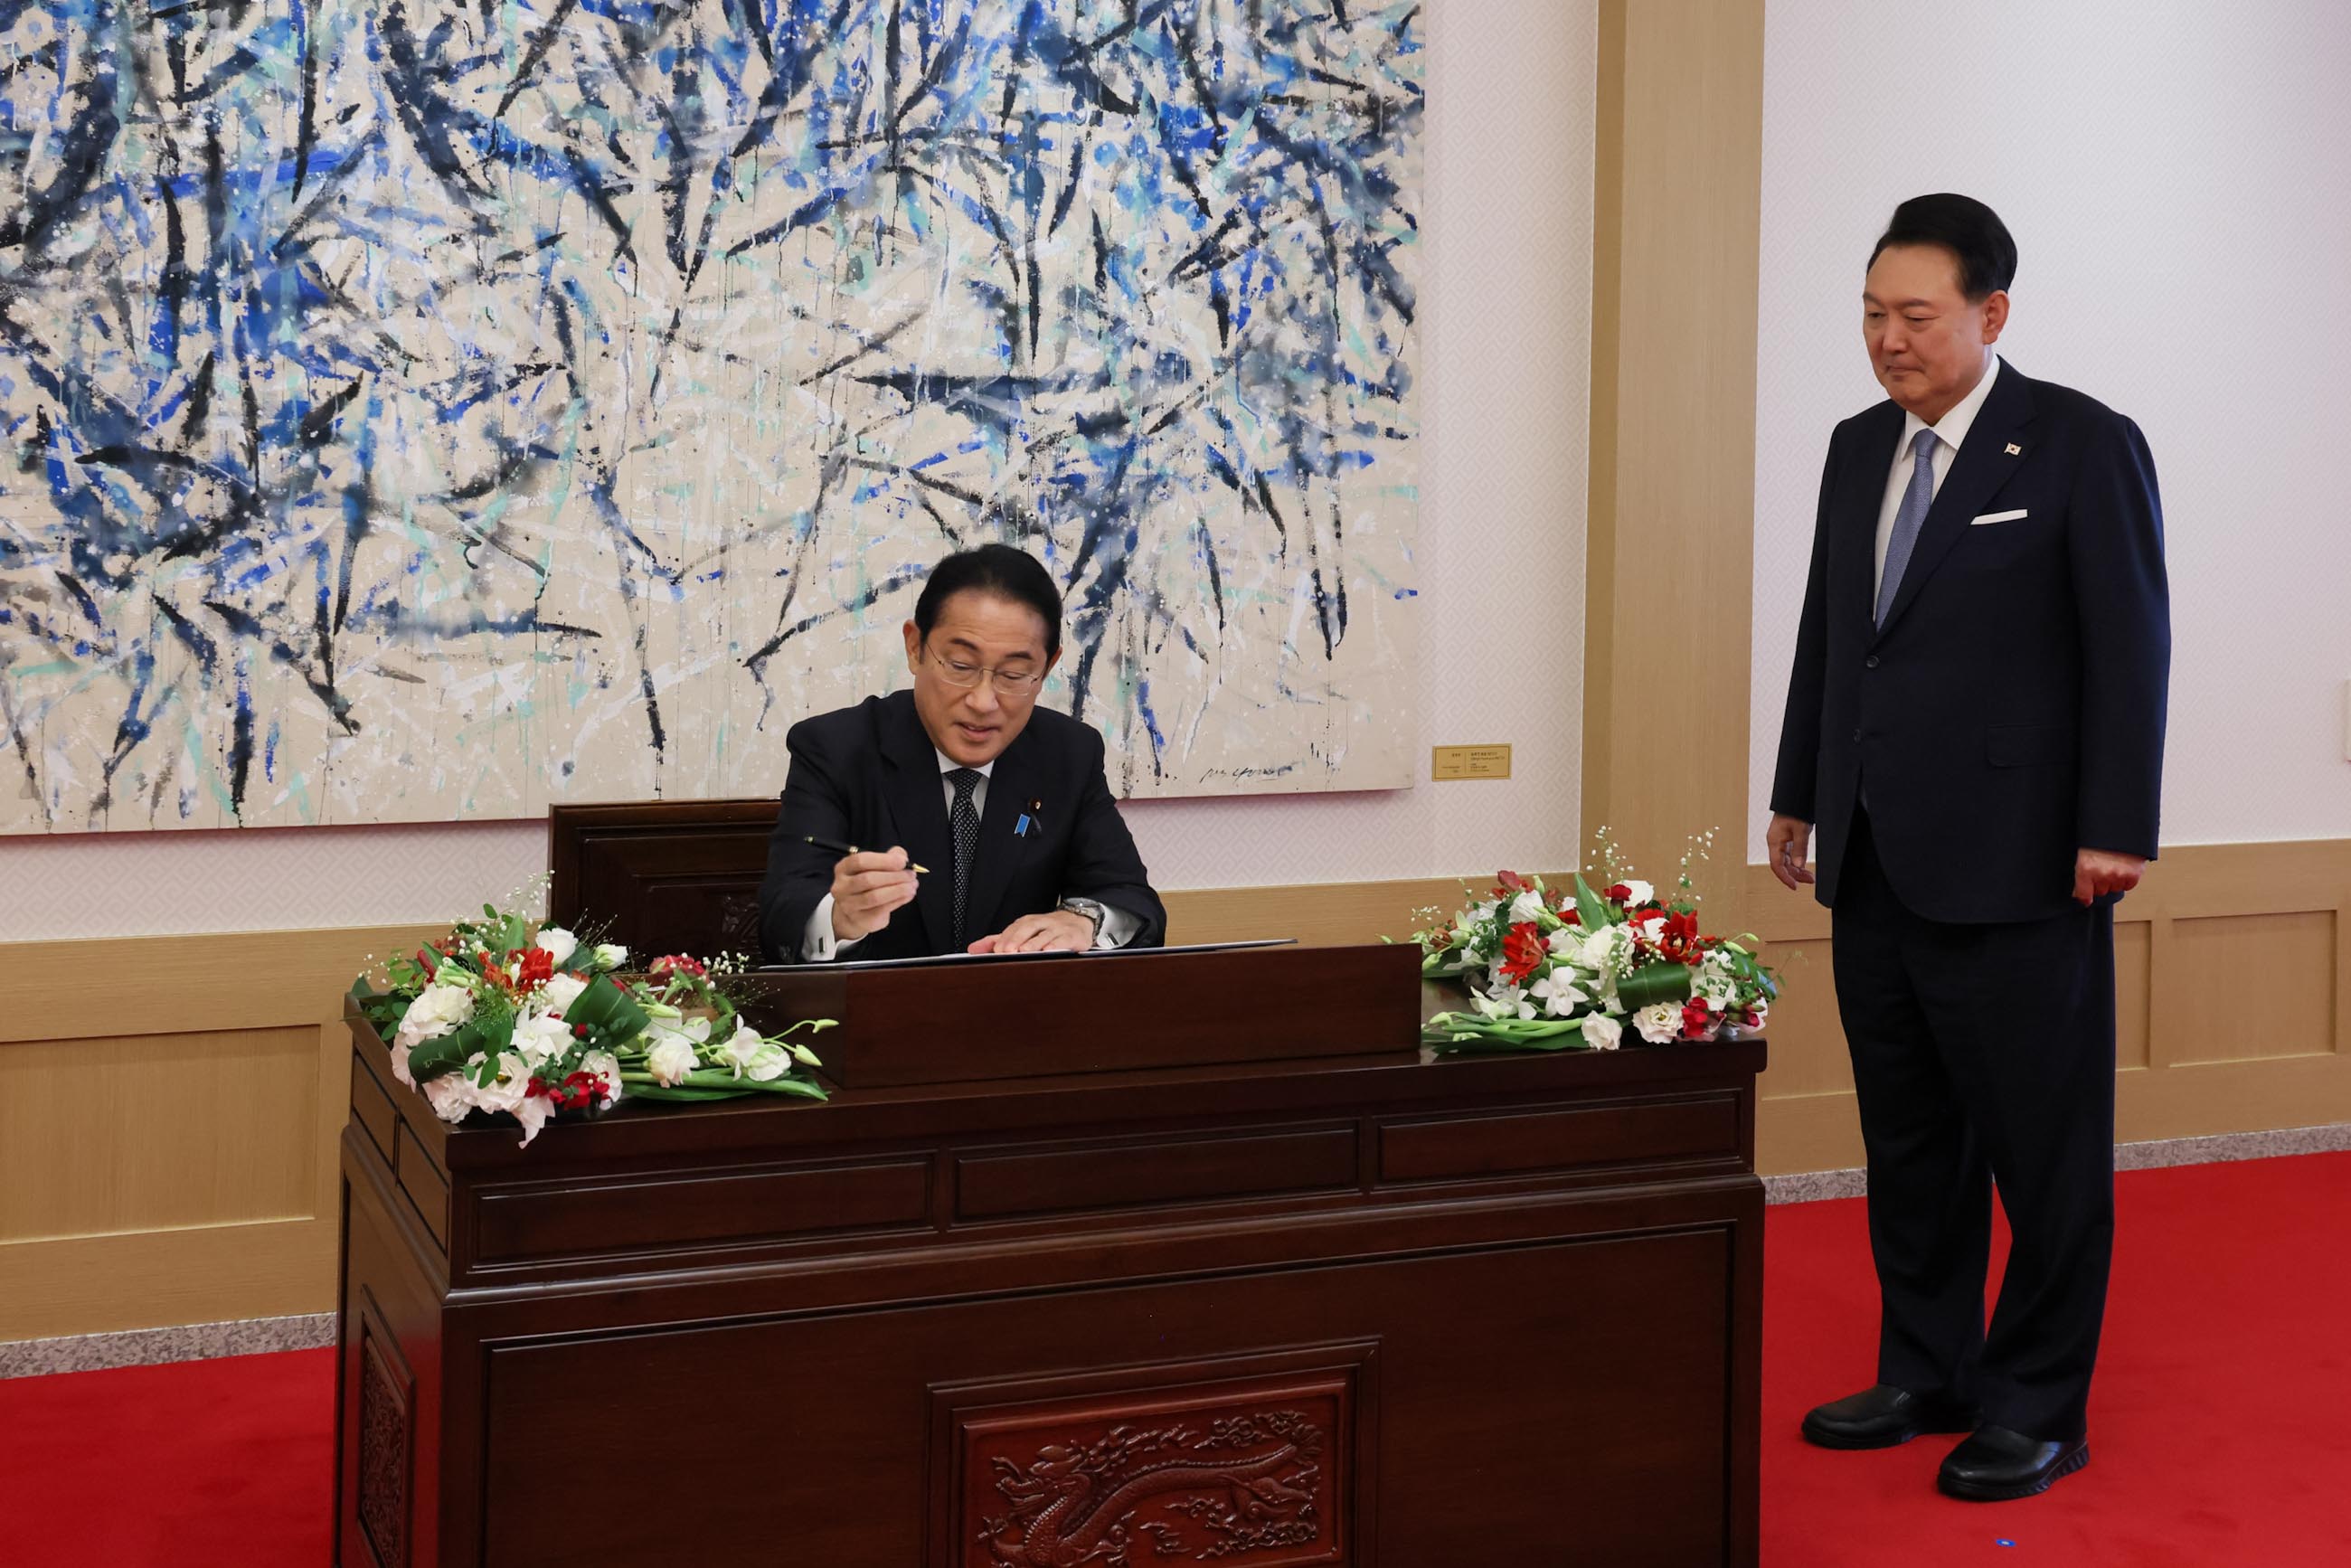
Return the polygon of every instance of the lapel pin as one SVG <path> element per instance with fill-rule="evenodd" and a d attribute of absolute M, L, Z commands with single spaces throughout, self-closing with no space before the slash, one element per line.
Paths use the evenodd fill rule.
<path fill-rule="evenodd" d="M 1032 799 L 1027 804 L 1027 810 L 1018 818 L 1015 827 L 1015 835 L 1026 838 L 1033 823 L 1041 828 L 1041 799 Z"/>
<path fill-rule="evenodd" d="M 2005 448 L 2006 455 L 2021 455 L 2022 449 L 2020 445 L 2010 442 Z"/>

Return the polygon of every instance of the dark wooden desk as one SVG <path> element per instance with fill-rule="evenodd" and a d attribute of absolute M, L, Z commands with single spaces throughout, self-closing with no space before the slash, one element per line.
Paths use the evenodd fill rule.
<path fill-rule="evenodd" d="M 355 1013 L 351 1119 L 345 1134 L 337 1561 L 346 1568 L 771 1564 L 830 1568 L 1345 1564 L 1354 1568 L 1685 1567 L 1755 1563 L 1763 1199 L 1751 1164 L 1759 1042 L 1426 1061 L 1413 1049 L 845 1089 L 830 1103 L 630 1108 L 549 1129 L 526 1151 L 511 1126 L 444 1127 L 389 1076 L 383 1048 Z M 1187 991 L 1173 956 L 1134 962 L 1159 1012 L 1181 1016 Z"/>

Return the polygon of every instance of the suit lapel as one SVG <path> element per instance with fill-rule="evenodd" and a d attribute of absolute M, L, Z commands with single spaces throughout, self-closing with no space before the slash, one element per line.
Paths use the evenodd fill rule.
<path fill-rule="evenodd" d="M 952 934 L 952 846 L 936 752 L 914 709 L 911 695 L 901 692 L 885 700 L 883 708 L 884 791 L 896 839 L 916 863 L 928 867 L 931 873 L 921 878 L 913 908 L 921 917 L 931 950 L 944 950 Z M 870 849 L 887 849 L 887 842 L 860 846 Z"/>
<path fill-rule="evenodd" d="M 1958 453 L 1922 525 L 1905 573 L 1877 635 L 1881 638 L 1898 622 L 1925 582 L 1969 528 L 1972 519 L 2014 472 L 2031 444 L 2022 434 L 2035 410 L 2026 380 L 2002 361 L 2001 371 Z"/>
<path fill-rule="evenodd" d="M 1857 617 L 1865 627 L 1874 619 L 1876 590 L 1876 539 L 1888 476 L 1904 424 L 1903 410 L 1889 400 L 1870 412 L 1870 422 L 1857 440 L 1861 459 L 1850 465 L 1837 508 L 1846 556 L 1846 570 L 1840 575 L 1845 585 L 1846 609 L 1837 613 Z"/>
<path fill-rule="evenodd" d="M 1007 923 L 1002 908 L 1015 868 L 1039 834 L 1033 824 L 1029 836 L 1015 836 L 1014 826 L 1038 795 L 1038 745 L 1033 729 L 1026 728 L 998 758 L 989 778 L 987 803 L 975 852 L 967 909 L 967 940 L 995 934 Z"/>

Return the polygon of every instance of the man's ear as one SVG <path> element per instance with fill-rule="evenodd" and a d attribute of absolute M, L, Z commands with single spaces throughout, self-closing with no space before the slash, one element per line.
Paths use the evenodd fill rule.
<path fill-rule="evenodd" d="M 902 631 L 909 670 L 913 671 L 918 667 L 922 643 L 922 634 L 914 621 L 909 620 L 902 626 Z"/>
<path fill-rule="evenodd" d="M 1984 330 L 1984 341 L 1988 346 L 1997 341 L 2005 325 L 2009 314 L 2010 298 L 2005 290 L 1994 290 L 1986 298 L 1983 307 Z"/>

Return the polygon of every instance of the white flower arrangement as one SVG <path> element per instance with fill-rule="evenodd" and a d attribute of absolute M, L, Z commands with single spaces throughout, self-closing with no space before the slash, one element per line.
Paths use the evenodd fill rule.
<path fill-rule="evenodd" d="M 770 1038 L 743 1019 L 721 982 L 740 971 L 739 959 L 707 964 L 681 955 L 658 958 L 643 977 L 619 975 L 629 951 L 617 944 L 585 944 L 569 929 L 533 923 L 486 905 L 484 921 L 459 923 L 447 936 L 385 966 L 386 990 L 355 986 L 363 1010 L 390 1041 L 391 1065 L 400 1082 L 421 1092 L 441 1119 L 455 1124 L 475 1112 L 513 1116 L 529 1144 L 549 1118 L 566 1110 L 602 1111 L 624 1098 L 698 1102 L 760 1092 L 825 1099 L 824 1087 L 805 1071 L 821 1064 L 796 1034 L 831 1027 L 830 1020 L 804 1020 Z"/>

